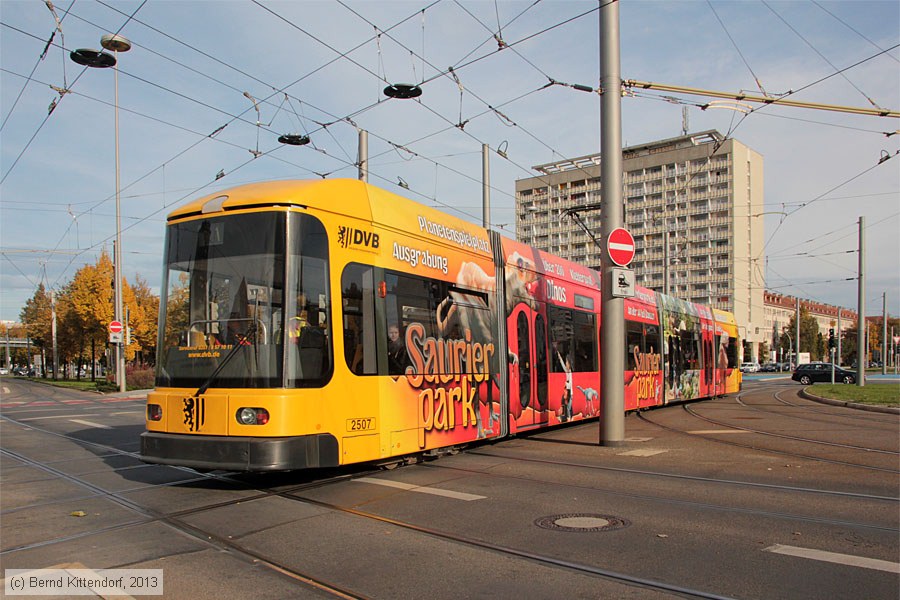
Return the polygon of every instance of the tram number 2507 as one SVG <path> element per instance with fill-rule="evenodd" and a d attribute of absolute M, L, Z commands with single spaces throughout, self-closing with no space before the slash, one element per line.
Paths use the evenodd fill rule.
<path fill-rule="evenodd" d="M 347 431 L 361 431 L 374 430 L 376 427 L 376 418 L 354 418 L 347 420 Z"/>

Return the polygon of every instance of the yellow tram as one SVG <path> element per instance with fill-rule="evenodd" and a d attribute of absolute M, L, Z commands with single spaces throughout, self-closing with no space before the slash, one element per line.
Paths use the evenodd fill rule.
<path fill-rule="evenodd" d="M 156 388 L 147 398 L 146 431 L 141 438 L 141 457 L 145 462 L 237 471 L 290 470 L 389 460 L 600 415 L 600 274 L 358 180 L 337 180 L 279 181 L 241 186 L 198 199 L 172 212 L 168 218 L 158 340 Z M 643 290 L 627 307 L 629 367 L 626 376 L 626 410 L 739 390 L 737 329 L 730 314 Z"/>

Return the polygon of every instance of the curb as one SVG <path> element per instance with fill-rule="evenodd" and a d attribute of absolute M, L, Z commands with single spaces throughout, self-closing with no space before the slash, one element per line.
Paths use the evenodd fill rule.
<path fill-rule="evenodd" d="M 835 406 L 841 406 L 866 411 L 900 415 L 900 407 L 891 407 L 863 404 L 826 398 L 815 395 L 808 391 L 809 386 L 802 389 L 798 394 L 802 397 L 817 402 Z"/>

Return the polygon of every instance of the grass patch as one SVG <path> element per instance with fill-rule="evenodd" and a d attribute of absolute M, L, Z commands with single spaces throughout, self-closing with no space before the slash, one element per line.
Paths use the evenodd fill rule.
<path fill-rule="evenodd" d="M 88 392 L 112 393 L 118 392 L 118 388 L 116 384 L 107 381 L 103 378 L 98 377 L 95 381 L 91 381 L 90 378 L 78 380 L 70 379 L 59 379 L 57 380 L 34 377 L 25 379 L 36 382 L 54 386 Z M 129 391 L 137 388 L 127 385 Z"/>
<path fill-rule="evenodd" d="M 808 391 L 816 396 L 849 402 L 894 407 L 900 407 L 900 383 L 880 383 L 876 384 L 868 383 L 863 388 L 856 385 L 833 384 L 817 384 L 809 387 Z"/>

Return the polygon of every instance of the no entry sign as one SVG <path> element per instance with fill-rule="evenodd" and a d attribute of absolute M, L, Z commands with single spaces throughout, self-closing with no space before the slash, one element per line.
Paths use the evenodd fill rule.
<path fill-rule="evenodd" d="M 121 333 L 123 330 L 123 324 L 118 321 L 111 321 L 108 326 L 109 333 Z"/>
<path fill-rule="evenodd" d="M 633 237 L 625 228 L 615 228 L 609 235 L 607 241 L 607 247 L 610 258 L 614 263 L 620 266 L 627 266 L 632 261 L 635 251 L 635 246 Z"/>

